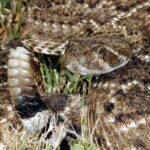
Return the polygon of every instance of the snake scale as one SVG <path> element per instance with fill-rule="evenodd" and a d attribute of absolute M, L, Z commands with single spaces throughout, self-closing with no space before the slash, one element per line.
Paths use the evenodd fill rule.
<path fill-rule="evenodd" d="M 99 76 L 93 83 L 92 90 L 88 96 L 84 99 L 87 122 L 89 133 L 92 133 L 92 138 L 97 144 L 100 149 L 149 149 L 150 145 L 150 53 L 150 2 L 146 0 L 133 0 L 131 1 L 123 0 L 45 0 L 41 1 L 37 0 L 29 1 L 28 6 L 22 16 L 22 27 L 21 25 L 22 40 L 15 47 L 11 48 L 8 58 L 8 84 L 12 103 L 14 104 L 16 109 L 21 117 L 21 121 L 26 128 L 32 132 L 43 129 L 50 121 L 54 126 L 51 130 L 51 136 L 47 139 L 54 148 L 59 144 L 56 139 L 58 134 L 61 133 L 60 142 L 73 130 L 80 134 L 80 126 L 81 120 L 80 115 L 81 111 L 80 104 L 80 97 L 75 95 L 58 94 L 40 95 L 38 91 L 37 86 L 34 81 L 33 53 L 41 53 L 59 57 L 58 61 L 62 68 L 67 68 L 71 73 L 84 75 L 91 74 Z"/>

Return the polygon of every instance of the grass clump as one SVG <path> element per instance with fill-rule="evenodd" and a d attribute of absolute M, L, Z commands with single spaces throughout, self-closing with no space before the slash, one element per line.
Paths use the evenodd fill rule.
<path fill-rule="evenodd" d="M 58 93 L 71 94 L 78 94 L 85 95 L 89 93 L 90 91 L 93 76 L 91 75 L 84 76 L 73 74 L 67 70 L 63 69 L 64 70 L 51 69 L 45 64 L 47 63 L 43 63 L 42 65 L 41 63 L 41 68 L 40 68 L 44 81 L 45 88 L 45 92 L 50 93 L 54 93 L 54 92 Z"/>
<path fill-rule="evenodd" d="M 0 149 L 2 144 L 3 145 L 3 149 L 1 150 L 42 150 L 40 149 L 45 150 L 52 150 L 52 147 L 50 146 L 45 146 L 41 144 L 43 143 L 40 143 L 38 139 L 38 134 L 37 136 L 27 132 L 26 130 L 22 130 L 22 127 L 19 125 L 16 126 L 18 127 L 14 127 L 11 123 L 5 123 L 5 125 L 1 126 L 2 134 L 2 139 L 3 143 L 1 144 L 0 142 Z"/>
<path fill-rule="evenodd" d="M 44 80 L 44 84 L 46 88 L 45 87 L 47 93 L 60 93 L 78 95 L 82 95 L 83 97 L 90 93 L 91 89 L 92 82 L 93 76 L 91 75 L 84 76 L 73 74 L 67 70 L 63 69 L 64 70 L 58 70 L 55 68 L 50 69 L 43 60 L 43 62 L 40 69 Z M 92 137 L 90 140 L 87 122 L 87 111 L 84 107 L 84 101 L 80 100 L 81 112 L 80 116 L 81 118 L 81 135 L 77 135 L 77 140 L 72 140 L 70 141 L 70 145 L 72 150 L 95 150 L 97 149 L 94 143 L 93 142 Z"/>
<path fill-rule="evenodd" d="M 23 2 L 26 0 L 0 0 L 0 41 L 4 43 L 15 38 L 20 38 L 21 36 L 19 32 L 20 31 L 21 23 L 21 16 L 24 9 L 23 4 Z"/>

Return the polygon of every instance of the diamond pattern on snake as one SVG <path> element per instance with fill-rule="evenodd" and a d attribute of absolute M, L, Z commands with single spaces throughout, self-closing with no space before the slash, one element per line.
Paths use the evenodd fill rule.
<path fill-rule="evenodd" d="M 81 122 L 80 113 L 82 110 L 80 107 L 80 99 L 84 99 L 85 104 L 84 109 L 86 113 L 87 126 L 92 134 L 91 138 L 97 145 L 101 149 L 149 149 L 150 145 L 149 135 L 150 123 L 150 84 L 149 80 L 150 74 L 150 69 L 149 65 L 150 61 L 150 20 L 150 1 L 135 0 L 131 1 L 121 0 L 117 1 L 113 0 L 55 0 L 51 1 L 47 0 L 42 1 L 34 0 L 29 2 L 27 9 L 22 15 L 22 28 L 21 26 L 22 39 L 15 49 L 11 49 L 9 56 L 8 67 L 8 81 L 9 89 L 12 101 L 20 115 L 23 125 L 32 132 L 43 129 L 49 121 L 54 126 L 51 130 L 51 137 L 47 140 L 54 148 L 61 143 L 56 142 L 57 136 L 61 131 L 60 142 L 75 130 L 79 135 L 81 130 Z M 98 77 L 93 83 L 92 90 L 90 94 L 83 98 L 82 96 L 60 94 L 40 95 L 34 81 L 33 53 L 41 53 L 58 57 L 58 62 L 62 67 L 67 69 L 74 74 L 87 75 L 91 74 Z"/>

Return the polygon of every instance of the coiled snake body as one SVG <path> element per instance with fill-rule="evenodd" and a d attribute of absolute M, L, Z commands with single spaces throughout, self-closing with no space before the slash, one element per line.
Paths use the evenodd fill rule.
<path fill-rule="evenodd" d="M 150 123 L 149 119 L 150 107 L 150 92 L 149 77 L 150 73 L 149 62 L 149 22 L 148 20 L 149 16 L 148 12 L 150 6 L 149 1 L 136 1 L 127 2 L 123 0 L 118 2 L 110 0 L 98 1 L 64 1 L 58 2 L 57 0 L 52 2 L 35 0 L 31 2 L 30 6 L 27 11 L 23 16 L 24 20 L 22 29 L 23 37 L 22 44 L 27 48 L 19 47 L 15 50 L 10 50 L 8 65 L 8 81 L 11 98 L 22 119 L 23 124 L 31 131 L 41 130 L 48 123 L 49 119 L 53 122 L 55 129 L 51 129 L 52 133 L 49 143 L 55 147 L 56 136 L 63 128 L 61 140 L 65 137 L 69 131 L 74 129 L 78 132 L 80 129 L 80 100 L 79 96 L 60 94 L 53 94 L 45 96 L 40 96 L 34 81 L 34 70 L 32 64 L 32 54 L 31 49 L 37 52 L 53 55 L 61 55 L 59 61 L 62 66 L 74 73 L 84 75 L 90 74 L 101 75 L 98 80 L 93 83 L 93 88 L 91 93 L 85 101 L 85 108 L 87 112 L 87 117 L 88 126 L 94 138 L 102 149 L 149 149 L 149 138 L 150 132 L 149 127 Z M 55 124 L 56 120 L 61 120 L 59 124 Z"/>

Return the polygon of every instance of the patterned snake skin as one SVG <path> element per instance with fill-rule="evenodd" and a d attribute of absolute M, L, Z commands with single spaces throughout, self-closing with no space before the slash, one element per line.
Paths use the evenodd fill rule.
<path fill-rule="evenodd" d="M 59 133 L 61 133 L 60 141 L 74 131 L 80 134 L 80 121 L 81 123 L 80 113 L 84 110 L 86 113 L 88 131 L 91 139 L 95 142 L 100 149 L 114 149 L 137 150 L 150 148 L 150 41 L 150 1 L 144 0 L 134 0 L 130 1 L 124 0 L 59 0 L 42 0 L 44 1 L 34 0 L 29 2 L 27 9 L 22 15 L 22 28 L 21 26 L 22 40 L 18 45 L 10 50 L 8 64 L 8 82 L 11 99 L 21 117 L 21 121 L 26 128 L 32 132 L 43 129 L 48 123 L 52 125 L 50 138 L 45 137 L 54 148 L 60 144 L 56 142 Z M 33 52 L 43 53 L 51 55 L 55 55 L 59 57 L 58 63 L 63 67 L 66 68 L 73 73 L 82 75 L 93 74 L 98 77 L 93 83 L 92 91 L 84 100 L 85 106 L 81 110 L 80 101 L 81 97 L 74 95 L 57 94 L 41 95 L 38 92 L 37 87 L 34 81 L 35 76 Z"/>

